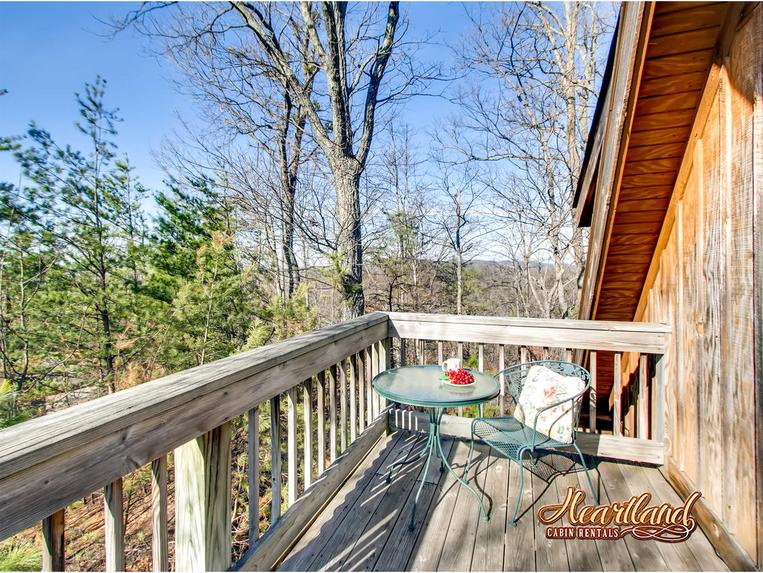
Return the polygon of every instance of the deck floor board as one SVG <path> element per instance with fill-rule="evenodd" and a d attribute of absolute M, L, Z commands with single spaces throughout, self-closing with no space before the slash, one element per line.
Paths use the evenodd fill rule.
<path fill-rule="evenodd" d="M 585 475 L 579 471 L 559 474 L 549 482 L 525 470 L 525 485 L 522 497 L 522 514 L 516 527 L 508 527 L 507 521 L 513 513 L 520 467 L 484 447 L 477 447 L 470 478 L 492 510 L 490 522 L 480 519 L 478 502 L 447 472 L 429 471 L 419 502 L 413 531 L 408 530 L 409 515 L 418 486 L 423 475 L 424 458 L 402 467 L 389 485 L 385 480 L 386 469 L 393 460 L 410 459 L 424 446 L 424 436 L 398 431 L 378 446 L 306 531 L 282 563 L 280 570 L 409 571 L 431 571 L 552 570 L 556 571 L 609 570 L 727 570 L 700 529 L 686 543 L 675 545 L 627 538 L 618 540 L 551 540 L 546 538 L 544 525 L 537 521 L 537 510 L 542 504 L 559 502 L 569 486 L 578 487 L 591 494 Z M 592 473 L 593 485 L 600 493 L 602 503 L 625 501 L 632 495 L 646 491 L 652 492 L 654 502 L 680 504 L 680 499 L 657 468 L 604 461 Z M 468 451 L 468 443 L 448 440 L 444 443 L 446 455 L 456 471 L 462 471 Z"/>

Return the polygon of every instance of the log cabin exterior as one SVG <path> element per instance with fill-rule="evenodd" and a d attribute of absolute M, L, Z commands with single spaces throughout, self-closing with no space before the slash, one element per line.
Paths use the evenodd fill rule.
<path fill-rule="evenodd" d="M 667 323 L 672 329 L 668 350 L 658 366 L 631 354 L 600 353 L 598 357 L 599 408 L 612 413 L 613 433 L 647 438 L 651 429 L 640 422 L 639 411 L 657 398 L 640 381 L 639 370 L 666 369 L 665 468 L 671 483 L 684 495 L 694 490 L 702 491 L 701 517 L 705 531 L 732 568 L 763 567 L 763 331 L 763 254 L 761 197 L 763 182 L 763 5 L 756 3 L 661 2 L 623 5 L 576 195 L 578 225 L 590 228 L 588 258 L 579 313 L 580 319 Z"/>

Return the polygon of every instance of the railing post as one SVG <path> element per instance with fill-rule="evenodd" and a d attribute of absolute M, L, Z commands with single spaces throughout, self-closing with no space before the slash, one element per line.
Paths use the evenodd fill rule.
<path fill-rule="evenodd" d="M 42 552 L 42 571 L 46 572 L 61 571 L 65 571 L 65 509 L 61 509 L 43 520 L 42 523 L 43 545 Z"/>
<path fill-rule="evenodd" d="M 226 423 L 175 449 L 176 547 L 176 571 L 226 571 L 231 565 L 231 493 L 230 489 L 231 445 L 231 423 Z"/>
<path fill-rule="evenodd" d="M 121 477 L 104 488 L 105 550 L 105 571 L 125 571 L 124 544 L 123 492 L 123 483 Z"/>
<path fill-rule="evenodd" d="M 152 561 L 153 571 L 158 572 L 169 571 L 168 546 L 168 513 L 167 480 L 168 473 L 167 456 L 163 455 L 152 462 L 151 498 L 152 502 Z"/>

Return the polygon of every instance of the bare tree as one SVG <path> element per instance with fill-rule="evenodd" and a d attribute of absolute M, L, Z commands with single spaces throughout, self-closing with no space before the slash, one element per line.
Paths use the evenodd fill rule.
<path fill-rule="evenodd" d="M 482 206 L 481 199 L 485 192 L 486 188 L 478 176 L 478 166 L 472 163 L 453 163 L 440 153 L 434 158 L 439 170 L 439 178 L 438 185 L 444 201 L 444 205 L 439 218 L 445 244 L 452 256 L 455 275 L 455 313 L 460 314 L 464 313 L 465 275 L 467 265 L 473 258 L 480 241 L 489 231 L 487 224 L 478 211 Z"/>
<path fill-rule="evenodd" d="M 383 12 L 374 4 L 349 5 L 344 2 L 259 3 L 249 2 L 233 2 L 228 4 L 206 6 L 214 16 L 206 19 L 194 18 L 194 34 L 188 37 L 170 32 L 166 37 L 196 44 L 211 36 L 217 42 L 222 34 L 233 37 L 235 54 L 242 64 L 264 74 L 284 91 L 310 128 L 310 135 L 323 152 L 332 176 L 335 191 L 338 228 L 335 260 L 346 318 L 364 313 L 361 185 L 360 180 L 369 156 L 379 107 L 411 95 L 431 75 L 416 70 L 402 40 L 404 28 L 400 26 L 399 2 L 390 2 Z M 150 4 L 129 15 L 125 22 L 137 22 L 152 33 L 163 32 L 155 16 L 158 5 Z"/>
<path fill-rule="evenodd" d="M 535 256 L 553 265 L 553 284 L 544 286 L 545 292 L 552 300 L 541 304 L 557 316 L 568 316 L 577 304 L 577 293 L 583 273 L 584 251 L 582 235 L 572 222 L 572 204 L 591 107 L 595 101 L 600 68 L 600 47 L 608 30 L 607 17 L 612 9 L 591 3 L 576 1 L 559 5 L 531 2 L 485 7 L 472 17 L 474 28 L 462 53 L 462 64 L 477 77 L 457 98 L 464 113 L 455 123 L 449 145 L 469 161 L 502 162 L 508 165 L 508 175 L 490 182 L 505 221 L 521 232 L 531 231 L 542 238 Z"/>

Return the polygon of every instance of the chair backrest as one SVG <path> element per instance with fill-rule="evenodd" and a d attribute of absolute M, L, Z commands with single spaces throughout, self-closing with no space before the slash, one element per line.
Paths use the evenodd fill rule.
<path fill-rule="evenodd" d="M 565 361 L 557 360 L 542 360 L 516 364 L 498 373 L 495 378 L 499 379 L 503 375 L 509 392 L 516 405 L 519 399 L 527 374 L 532 366 L 543 366 L 560 375 L 580 378 L 585 384 L 584 389 L 574 396 L 573 421 L 573 437 L 578 424 L 584 398 L 590 390 L 591 382 L 591 374 L 580 365 Z"/>

